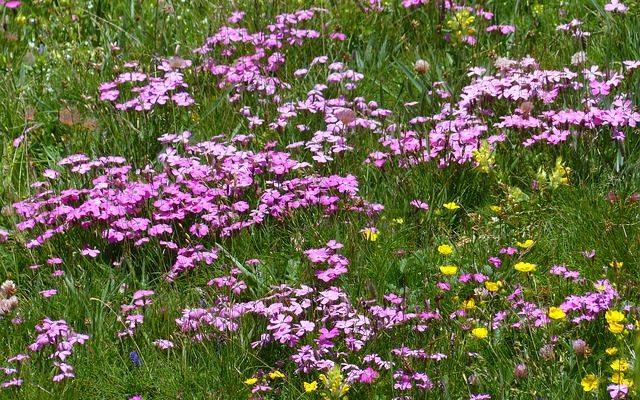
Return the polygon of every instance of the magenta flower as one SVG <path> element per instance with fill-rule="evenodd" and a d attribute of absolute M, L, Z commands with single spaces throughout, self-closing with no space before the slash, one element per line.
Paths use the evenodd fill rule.
<path fill-rule="evenodd" d="M 56 295 L 57 294 L 57 290 L 55 289 L 45 289 L 47 290 L 40 291 L 39 294 L 43 297 L 48 298 Z"/>
<path fill-rule="evenodd" d="M 11 9 L 14 9 L 21 5 L 22 3 L 21 1 L 9 0 L 0 0 L 0 6 Z"/>

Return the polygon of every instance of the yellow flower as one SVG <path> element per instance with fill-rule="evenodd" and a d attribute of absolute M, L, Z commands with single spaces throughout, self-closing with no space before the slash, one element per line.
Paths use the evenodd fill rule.
<path fill-rule="evenodd" d="M 468 10 L 463 10 L 458 12 L 452 17 L 447 21 L 447 26 L 450 30 L 454 31 L 454 38 L 459 41 L 461 40 L 463 35 L 470 35 L 475 32 L 475 28 L 471 26 L 475 20 L 475 16 L 471 15 Z"/>
<path fill-rule="evenodd" d="M 318 386 L 318 385 L 317 381 L 314 381 L 310 383 L 306 382 L 303 382 L 305 393 L 311 393 L 317 390 Z"/>
<path fill-rule="evenodd" d="M 611 348 L 607 348 L 605 351 L 608 355 L 612 356 L 618 353 L 618 348 L 614 347 L 609 347 Z"/>
<path fill-rule="evenodd" d="M 599 379 L 593 374 L 589 374 L 584 377 L 581 382 L 581 386 L 582 386 L 584 391 L 587 392 L 592 392 L 598 389 Z"/>
<path fill-rule="evenodd" d="M 439 267 L 441 273 L 448 276 L 453 275 L 455 275 L 457 271 L 457 267 L 453 265 L 444 265 Z"/>
<path fill-rule="evenodd" d="M 395 223 L 400 225 L 404 223 L 404 219 L 402 218 L 394 218 L 396 219 L 391 220 Z"/>
<path fill-rule="evenodd" d="M 523 262 L 518 262 L 518 263 L 514 265 L 514 270 L 515 269 L 520 272 L 526 273 L 530 272 L 535 271 L 536 267 L 536 264 L 529 263 Z"/>
<path fill-rule="evenodd" d="M 502 211 L 502 207 L 497 205 L 492 205 L 488 207 L 491 208 L 489 209 L 495 213 L 500 213 Z"/>
<path fill-rule="evenodd" d="M 611 376 L 610 380 L 611 382 L 618 385 L 626 385 L 630 387 L 633 386 L 633 381 L 629 379 L 625 379 L 624 374 L 620 373 L 618 373 Z"/>
<path fill-rule="evenodd" d="M 615 371 L 619 372 L 623 372 L 627 371 L 629 367 L 629 363 L 626 360 L 622 359 L 618 359 L 613 361 L 610 365 L 611 368 Z"/>
<path fill-rule="evenodd" d="M 464 301 L 463 302 L 462 307 L 465 309 L 475 309 L 476 307 L 475 300 L 472 298 Z"/>
<path fill-rule="evenodd" d="M 246 381 L 243 382 L 247 385 L 253 385 L 258 382 L 258 379 L 254 377 L 244 380 Z"/>
<path fill-rule="evenodd" d="M 568 167 L 565 167 L 560 156 L 556 160 L 555 168 L 549 177 L 549 182 L 551 187 L 555 188 L 562 184 L 566 185 L 569 183 L 568 178 L 572 170 Z"/>
<path fill-rule="evenodd" d="M 622 313 L 616 310 L 608 310 L 605 314 L 606 321 L 610 324 L 614 322 L 621 322 L 625 319 L 625 315 Z"/>
<path fill-rule="evenodd" d="M 443 207 L 449 210 L 454 211 L 460 208 L 460 206 L 456 203 L 454 202 L 444 203 Z"/>
<path fill-rule="evenodd" d="M 521 248 L 526 249 L 527 249 L 533 246 L 535 242 L 533 240 L 529 239 L 524 242 L 516 242 L 516 245 Z"/>
<path fill-rule="evenodd" d="M 269 378 L 273 380 L 279 378 L 284 378 L 285 376 L 282 372 L 278 371 L 274 371 L 274 372 L 269 373 Z"/>
<path fill-rule="evenodd" d="M 608 328 L 609 331 L 615 334 L 618 334 L 623 333 L 624 329 L 625 328 L 623 324 L 616 322 L 610 322 Z"/>
<path fill-rule="evenodd" d="M 492 151 L 491 147 L 487 141 L 483 139 L 480 147 L 472 152 L 473 154 L 474 161 L 478 164 L 477 167 L 482 172 L 488 173 L 491 168 L 495 163 L 495 158 Z"/>
<path fill-rule="evenodd" d="M 365 239 L 369 241 L 375 242 L 378 238 L 379 234 L 378 230 L 375 228 L 372 228 L 368 227 L 360 231 Z"/>
<path fill-rule="evenodd" d="M 494 282 L 490 281 L 485 281 L 485 288 L 491 292 L 497 292 L 503 285 L 501 281 Z"/>
<path fill-rule="evenodd" d="M 616 260 L 612 261 L 608 264 L 613 268 L 620 269 L 623 267 L 624 263 L 620 261 L 614 261 Z"/>
<path fill-rule="evenodd" d="M 472 329 L 472 332 L 471 332 L 473 336 L 479 339 L 484 339 L 488 336 L 488 332 L 487 328 L 481 327 L 476 328 Z"/>
<path fill-rule="evenodd" d="M 544 5 L 542 4 L 537 3 L 533 5 L 532 9 L 534 14 L 537 15 L 542 14 L 544 11 Z"/>
<path fill-rule="evenodd" d="M 561 309 L 557 307 L 550 307 L 548 314 L 551 319 L 558 320 L 564 319 L 566 317 L 566 313 Z"/>
<path fill-rule="evenodd" d="M 439 245 L 437 249 L 440 254 L 446 256 L 447 256 L 453 253 L 453 247 L 449 245 L 445 244 L 441 244 L 443 245 Z"/>

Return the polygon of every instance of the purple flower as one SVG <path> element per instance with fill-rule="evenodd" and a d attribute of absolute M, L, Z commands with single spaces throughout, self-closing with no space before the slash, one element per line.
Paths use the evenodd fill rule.
<path fill-rule="evenodd" d="M 133 351 L 129 353 L 129 357 L 131 361 L 134 365 L 136 367 L 140 367 L 142 363 L 142 362 L 137 352 Z"/>
<path fill-rule="evenodd" d="M 491 399 L 491 396 L 488 394 L 472 394 L 469 399 L 470 400 L 486 400 Z"/>
<path fill-rule="evenodd" d="M 21 5 L 22 3 L 21 1 L 13 0 L 8 0 L 10 1 L 4 0 L 0 0 L 0 6 L 11 9 L 14 9 Z M 22 382 L 23 381 L 20 381 L 20 385 Z"/>
<path fill-rule="evenodd" d="M 47 290 L 40 291 L 39 294 L 43 297 L 48 298 L 56 295 L 57 294 L 57 290 L 55 289 L 45 289 Z"/>

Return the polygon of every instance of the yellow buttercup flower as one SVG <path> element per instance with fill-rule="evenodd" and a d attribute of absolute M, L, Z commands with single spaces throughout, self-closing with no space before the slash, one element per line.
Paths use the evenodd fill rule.
<path fill-rule="evenodd" d="M 589 374 L 584 377 L 581 382 L 582 389 L 586 392 L 592 392 L 598 389 L 599 379 L 593 374 Z"/>
<path fill-rule="evenodd" d="M 488 207 L 491 208 L 489 209 L 495 213 L 500 213 L 502 211 L 502 207 L 497 205 L 492 205 Z"/>
<path fill-rule="evenodd" d="M 476 307 L 475 301 L 473 298 L 463 301 L 462 307 L 465 309 L 475 309 Z"/>
<path fill-rule="evenodd" d="M 491 292 L 497 292 L 503 285 L 501 281 L 494 282 L 490 281 L 485 281 L 485 288 Z"/>
<path fill-rule="evenodd" d="M 391 220 L 395 223 L 400 225 L 404 223 L 404 219 L 402 218 L 394 218 L 396 219 Z"/>
<path fill-rule="evenodd" d="M 618 359 L 613 361 L 610 365 L 611 368 L 615 371 L 619 372 L 623 372 L 627 371 L 629 367 L 629 363 L 626 360 L 622 359 Z"/>
<path fill-rule="evenodd" d="M 613 322 L 621 322 L 625 319 L 625 315 L 622 313 L 616 310 L 608 310 L 605 314 L 605 318 L 607 322 L 611 324 Z"/>
<path fill-rule="evenodd" d="M 441 244 L 443 245 L 439 245 L 437 249 L 440 254 L 444 256 L 447 256 L 453 253 L 453 247 L 449 245 L 445 244 Z"/>
<path fill-rule="evenodd" d="M 454 202 L 444 203 L 443 207 L 449 210 L 454 211 L 460 208 L 460 206 L 456 203 Z"/>
<path fill-rule="evenodd" d="M 476 328 L 472 329 L 472 332 L 471 332 L 473 336 L 479 339 L 484 339 L 488 336 L 488 332 L 487 328 L 481 327 Z"/>
<path fill-rule="evenodd" d="M 611 348 L 607 348 L 605 351 L 608 355 L 612 356 L 618 353 L 618 348 L 614 347 L 609 347 Z"/>
<path fill-rule="evenodd" d="M 247 385 L 253 385 L 258 382 L 258 379 L 254 377 L 244 380 L 246 381 L 243 382 Z"/>
<path fill-rule="evenodd" d="M 529 263 L 523 262 L 518 262 L 518 263 L 514 265 L 514 270 L 515 269 L 520 272 L 526 273 L 530 272 L 535 271 L 536 267 L 536 264 Z"/>
<path fill-rule="evenodd" d="M 620 269 L 623 267 L 624 263 L 620 261 L 614 261 L 616 260 L 612 261 L 608 264 L 613 268 Z"/>
<path fill-rule="evenodd" d="M 521 248 L 526 249 L 527 249 L 533 246 L 535 242 L 533 240 L 529 239 L 524 242 L 516 242 L 516 245 Z"/>
<path fill-rule="evenodd" d="M 616 322 L 610 322 L 608 326 L 608 330 L 613 333 L 616 334 L 624 333 L 623 332 L 625 327 L 624 324 L 623 324 Z"/>
<path fill-rule="evenodd" d="M 566 317 L 566 313 L 561 309 L 557 307 L 550 307 L 548 314 L 551 319 L 558 320 L 564 319 Z"/>
<path fill-rule="evenodd" d="M 316 381 L 314 381 L 309 383 L 307 382 L 303 382 L 305 393 L 311 393 L 317 390 L 318 386 L 318 382 Z"/>
<path fill-rule="evenodd" d="M 279 378 L 283 378 L 286 376 L 281 372 L 279 371 L 269 372 L 269 378 L 273 380 Z"/>
<path fill-rule="evenodd" d="M 611 382 L 618 385 L 625 385 L 630 387 L 633 386 L 633 381 L 629 379 L 625 379 L 624 374 L 620 373 L 618 373 L 611 376 L 610 380 Z"/>
<path fill-rule="evenodd" d="M 378 239 L 379 235 L 379 233 L 377 229 L 368 227 L 360 231 L 365 239 L 365 240 L 374 242 Z"/>
<path fill-rule="evenodd" d="M 457 274 L 456 273 L 458 268 L 456 266 L 452 265 L 444 265 L 439 267 L 440 271 L 443 275 L 449 276 Z"/>

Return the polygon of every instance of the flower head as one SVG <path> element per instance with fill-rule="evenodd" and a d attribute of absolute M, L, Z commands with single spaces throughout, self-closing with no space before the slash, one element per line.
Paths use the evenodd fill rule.
<path fill-rule="evenodd" d="M 526 273 L 530 272 L 535 271 L 536 267 L 536 264 L 529 263 L 523 262 L 518 262 L 518 263 L 514 265 L 514 269 L 520 272 Z"/>
<path fill-rule="evenodd" d="M 551 319 L 558 320 L 564 319 L 566 316 L 566 314 L 561 308 L 557 307 L 550 307 L 549 312 L 548 310 L 548 315 Z"/>
<path fill-rule="evenodd" d="M 593 374 L 589 374 L 584 377 L 581 381 L 581 385 L 584 391 L 587 392 L 592 392 L 598 389 L 599 379 Z"/>
<path fill-rule="evenodd" d="M 444 256 L 447 256 L 453 253 L 453 247 L 447 244 L 441 244 L 443 245 L 439 245 L 437 249 L 440 254 Z"/>
<path fill-rule="evenodd" d="M 472 332 L 471 332 L 473 336 L 479 339 L 484 339 L 488 336 L 488 332 L 487 328 L 483 327 L 479 327 L 472 329 Z"/>
<path fill-rule="evenodd" d="M 516 245 L 521 248 L 526 249 L 527 249 L 533 246 L 535 242 L 533 240 L 529 239 L 523 242 L 516 242 Z"/>
<path fill-rule="evenodd" d="M 451 202 L 443 204 L 443 207 L 451 211 L 454 211 L 460 208 L 460 207 L 457 203 L 453 202 Z"/>
<path fill-rule="evenodd" d="M 456 266 L 452 265 L 443 265 L 439 267 L 440 271 L 443 275 L 451 276 L 456 274 L 458 268 Z"/>
<path fill-rule="evenodd" d="M 365 228 L 360 231 L 365 239 L 365 240 L 374 242 L 378 239 L 379 233 L 379 231 L 374 227 L 369 227 Z"/>
<path fill-rule="evenodd" d="M 318 382 L 316 381 L 314 381 L 309 383 L 307 382 L 303 382 L 305 393 L 311 393 L 317 390 L 318 386 Z"/>

